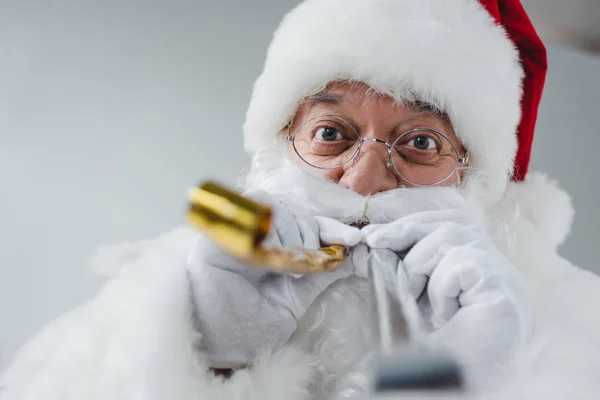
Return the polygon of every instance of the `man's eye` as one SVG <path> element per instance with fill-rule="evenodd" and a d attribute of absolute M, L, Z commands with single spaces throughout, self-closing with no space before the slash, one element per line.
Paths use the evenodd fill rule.
<path fill-rule="evenodd" d="M 420 150 L 427 150 L 436 149 L 437 145 L 435 141 L 428 137 L 428 136 L 421 135 L 413 138 L 409 143 L 409 145 L 416 148 Z"/>
<path fill-rule="evenodd" d="M 318 129 L 315 135 L 316 139 L 324 141 L 330 141 L 341 140 L 343 137 L 336 129 L 328 127 L 324 127 Z"/>

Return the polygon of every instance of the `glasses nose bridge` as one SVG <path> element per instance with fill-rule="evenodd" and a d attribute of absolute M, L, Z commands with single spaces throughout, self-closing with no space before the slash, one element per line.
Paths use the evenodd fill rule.
<path fill-rule="evenodd" d="M 354 157 L 355 157 L 355 160 L 359 155 L 361 153 L 364 142 L 370 142 L 382 144 L 386 146 L 388 151 L 388 155 L 386 165 L 388 169 L 391 168 L 392 164 L 392 159 L 393 147 L 387 142 L 377 138 L 365 137 L 366 138 L 362 138 L 359 142 L 359 145 L 356 153 Z"/>

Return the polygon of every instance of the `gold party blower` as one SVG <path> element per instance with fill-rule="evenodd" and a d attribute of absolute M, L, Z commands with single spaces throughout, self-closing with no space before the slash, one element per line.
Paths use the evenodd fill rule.
<path fill-rule="evenodd" d="M 194 226 L 200 230 L 209 238 L 226 251 L 254 267 L 279 272 L 302 274 L 334 270 L 342 263 L 348 251 L 344 246 L 335 244 L 321 249 L 311 250 L 300 248 L 268 248 L 262 244 L 271 230 L 271 208 L 245 197 L 218 184 L 209 181 L 190 191 L 189 198 L 188 220 Z"/>

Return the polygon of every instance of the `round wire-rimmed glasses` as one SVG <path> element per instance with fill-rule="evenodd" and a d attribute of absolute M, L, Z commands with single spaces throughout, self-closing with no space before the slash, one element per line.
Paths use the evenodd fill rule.
<path fill-rule="evenodd" d="M 468 163 L 469 157 L 467 152 L 462 158 L 458 149 L 444 134 L 429 128 L 415 128 L 407 130 L 398 136 L 392 144 L 376 138 L 361 138 L 359 133 L 350 122 L 339 116 L 327 114 L 309 119 L 301 124 L 292 135 L 289 124 L 286 140 L 291 142 L 296 153 L 305 163 L 314 168 L 325 170 L 332 170 L 340 168 L 357 159 L 365 142 L 378 143 L 386 146 L 388 155 L 387 168 L 393 167 L 400 179 L 412 185 L 421 186 L 433 186 L 441 184 L 448 180 L 460 167 Z"/>

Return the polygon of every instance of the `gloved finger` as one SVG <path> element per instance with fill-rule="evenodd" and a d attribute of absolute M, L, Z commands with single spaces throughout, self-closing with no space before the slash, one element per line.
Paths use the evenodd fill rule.
<path fill-rule="evenodd" d="M 403 262 L 410 280 L 411 292 L 416 296 L 420 295 L 427 281 L 427 279 L 431 277 L 434 270 L 448 251 L 453 248 L 465 244 L 466 237 L 461 226 L 453 223 L 447 223 L 425 237 L 412 247 L 403 260 Z"/>
<path fill-rule="evenodd" d="M 413 214 L 388 224 L 378 224 L 370 225 L 362 229 L 362 232 L 368 245 L 373 248 L 387 248 L 396 251 L 401 251 L 410 247 L 443 225 L 449 223 L 453 223 L 464 224 L 466 219 L 465 214 L 462 210 L 443 210 L 441 211 L 430 211 Z"/>
<path fill-rule="evenodd" d="M 251 189 L 243 193 L 244 196 L 271 208 L 272 213 L 271 220 L 271 226 L 265 242 L 266 246 L 272 248 L 291 247 L 302 246 L 302 240 L 296 220 L 294 216 L 284 204 L 269 193 L 265 191 Z"/>
<path fill-rule="evenodd" d="M 320 230 L 319 233 L 321 242 L 326 245 L 333 244 L 339 244 L 351 247 L 356 245 L 362 240 L 363 236 L 362 232 L 358 228 L 347 225 L 331 218 L 323 217 L 315 217 Z"/>
<path fill-rule="evenodd" d="M 303 247 L 307 249 L 317 249 L 321 247 L 320 235 L 319 234 L 320 229 L 318 224 L 314 217 L 298 217 L 296 220 L 298 227 Z"/>
<path fill-rule="evenodd" d="M 266 240 L 266 244 L 270 247 L 302 247 L 303 244 L 302 239 L 297 221 L 293 214 L 288 210 L 286 206 L 280 203 L 278 203 L 271 206 L 272 210 L 271 224 L 271 228 Z"/>
<path fill-rule="evenodd" d="M 517 309 L 508 302 L 504 301 L 491 301 L 469 306 L 461 307 L 451 319 L 446 324 L 432 332 L 430 336 L 431 341 L 451 349 L 462 356 L 464 362 L 471 365 L 481 363 L 486 364 L 510 355 L 512 350 L 521 343 L 523 329 L 521 319 Z"/>
<path fill-rule="evenodd" d="M 432 312 L 431 322 L 436 329 L 447 324 L 460 308 L 459 297 L 463 290 L 460 271 L 468 267 L 464 264 L 472 261 L 465 260 L 460 247 L 456 247 L 449 250 L 434 269 L 428 283 L 427 292 L 431 306 Z"/>
<path fill-rule="evenodd" d="M 426 289 L 429 278 L 423 274 L 416 274 L 409 276 L 409 289 L 412 296 L 416 299 L 420 299 L 422 295 Z"/>

